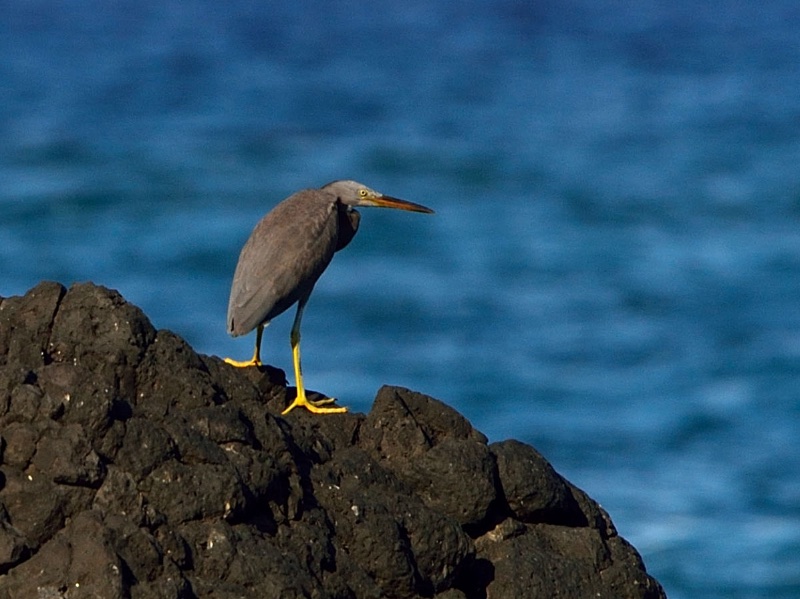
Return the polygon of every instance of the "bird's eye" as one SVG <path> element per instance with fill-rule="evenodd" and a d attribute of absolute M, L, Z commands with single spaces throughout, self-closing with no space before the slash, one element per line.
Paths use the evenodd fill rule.
<path fill-rule="evenodd" d="M 359 195 L 362 197 L 367 197 L 368 193 L 366 189 L 362 188 L 359 191 Z"/>

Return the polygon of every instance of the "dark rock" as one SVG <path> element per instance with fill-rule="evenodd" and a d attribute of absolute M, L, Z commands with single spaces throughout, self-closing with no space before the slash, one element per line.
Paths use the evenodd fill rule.
<path fill-rule="evenodd" d="M 32 557 L 14 568 L 0 582 L 0 588 L 5 595 L 17 599 L 37 599 L 41 597 L 101 597 L 111 599 L 121 599 L 127 596 L 127 586 L 118 549 L 111 539 L 113 531 L 106 526 L 100 514 L 89 509 L 76 513 L 57 534 Z"/>
<path fill-rule="evenodd" d="M 382 588 L 392 588 L 397 596 L 405 596 L 415 589 L 429 593 L 447 588 L 474 554 L 473 544 L 456 520 L 428 507 L 412 488 L 360 448 L 352 447 L 338 451 L 331 461 L 313 472 L 315 495 L 322 506 L 333 518 L 337 533 L 336 541 L 355 562 L 367 566 L 367 571 L 375 581 L 386 581 Z"/>
<path fill-rule="evenodd" d="M 497 460 L 500 481 L 508 506 L 515 518 L 523 522 L 533 523 L 544 522 L 577 526 L 586 526 L 588 521 L 571 491 L 568 484 L 535 449 L 516 440 L 508 440 L 490 445 Z"/>
<path fill-rule="evenodd" d="M 495 459 L 486 444 L 486 437 L 474 429 L 464 417 L 440 401 L 406 389 L 384 386 L 379 391 L 372 409 L 360 430 L 360 444 L 387 468 L 407 483 L 428 506 L 454 519 L 470 533 L 486 527 L 493 518 L 491 511 L 495 506 L 499 487 Z"/>
<path fill-rule="evenodd" d="M 617 534 L 608 515 L 588 496 L 558 475 L 536 450 L 513 440 L 491 444 L 458 413 L 435 399 L 402 388 L 382 387 L 370 413 L 318 416 L 297 409 L 285 418 L 279 414 L 293 396 L 282 371 L 269 367 L 237 370 L 214 357 L 200 356 L 172 332 L 155 330 L 142 312 L 113 291 L 85 283 L 69 288 L 44 282 L 22 297 L 0 298 L 0 598 L 55 597 L 161 598 L 310 597 L 323 599 L 414 598 L 464 599 L 541 596 L 664 597 L 660 585 L 646 573 L 638 553 Z"/>
<path fill-rule="evenodd" d="M 50 477 L 56 484 L 98 487 L 104 475 L 105 466 L 89 444 L 82 427 L 76 423 L 67 423 L 60 426 L 53 424 L 41 432 L 34 457 L 27 471 L 32 476 L 44 475 Z"/>
<path fill-rule="evenodd" d="M 604 540 L 598 530 L 587 527 L 567 527 L 548 524 L 538 524 L 517 529 L 510 535 L 492 532 L 477 540 L 478 558 L 492 564 L 492 579 L 487 588 L 487 596 L 508 597 L 551 597 L 560 596 L 605 597 L 623 599 L 637 597 L 663 597 L 663 592 L 658 583 L 646 574 L 638 558 L 629 546 L 620 544 L 617 537 L 610 541 Z M 624 571 L 624 576 L 617 576 Z"/>
<path fill-rule="evenodd" d="M 0 575 L 6 573 L 9 568 L 27 558 L 29 551 L 24 534 L 10 524 L 8 514 L 4 508 L 0 510 Z"/>
<path fill-rule="evenodd" d="M 22 297 L 4 298 L 0 303 L 0 365 L 9 364 L 8 355 L 12 357 L 11 365 L 27 364 L 38 366 L 45 364 L 55 313 L 66 291 L 62 285 L 51 282 L 42 282 Z"/>

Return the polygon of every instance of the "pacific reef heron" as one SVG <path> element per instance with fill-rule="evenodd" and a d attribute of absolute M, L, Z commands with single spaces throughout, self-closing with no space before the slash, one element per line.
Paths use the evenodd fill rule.
<path fill-rule="evenodd" d="M 433 214 L 431 209 L 421 205 L 384 195 L 360 183 L 350 180 L 337 180 L 320 188 L 299 191 L 281 202 L 258 222 L 241 251 L 232 284 L 227 315 L 227 330 L 233 336 L 240 336 L 256 329 L 255 351 L 250 361 L 236 361 L 226 357 L 226 362 L 237 367 L 261 366 L 260 348 L 264 327 L 273 319 L 297 303 L 297 310 L 290 335 L 297 393 L 295 399 L 282 413 L 287 413 L 300 405 L 315 413 L 340 413 L 348 410 L 344 407 L 325 406 L 334 402 L 332 397 L 310 402 L 306 397 L 300 361 L 300 327 L 303 311 L 317 281 L 332 260 L 334 253 L 347 246 L 358 230 L 360 215 L 354 206 L 383 207 Z"/>

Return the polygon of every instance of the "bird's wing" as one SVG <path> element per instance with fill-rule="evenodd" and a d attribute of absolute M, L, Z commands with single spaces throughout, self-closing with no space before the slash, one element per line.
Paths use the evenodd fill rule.
<path fill-rule="evenodd" d="M 335 198 L 321 197 L 317 189 L 295 194 L 277 206 L 258 223 L 242 250 L 234 277 L 228 309 L 228 331 L 235 336 L 245 334 L 260 324 L 270 320 L 310 293 L 317 280 L 330 262 L 337 244 L 338 219 Z"/>

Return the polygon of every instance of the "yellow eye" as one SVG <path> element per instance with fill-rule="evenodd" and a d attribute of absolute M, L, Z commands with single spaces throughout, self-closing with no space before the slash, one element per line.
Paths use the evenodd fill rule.
<path fill-rule="evenodd" d="M 368 193 L 366 189 L 362 188 L 359 190 L 359 194 L 362 198 L 367 197 Z"/>

